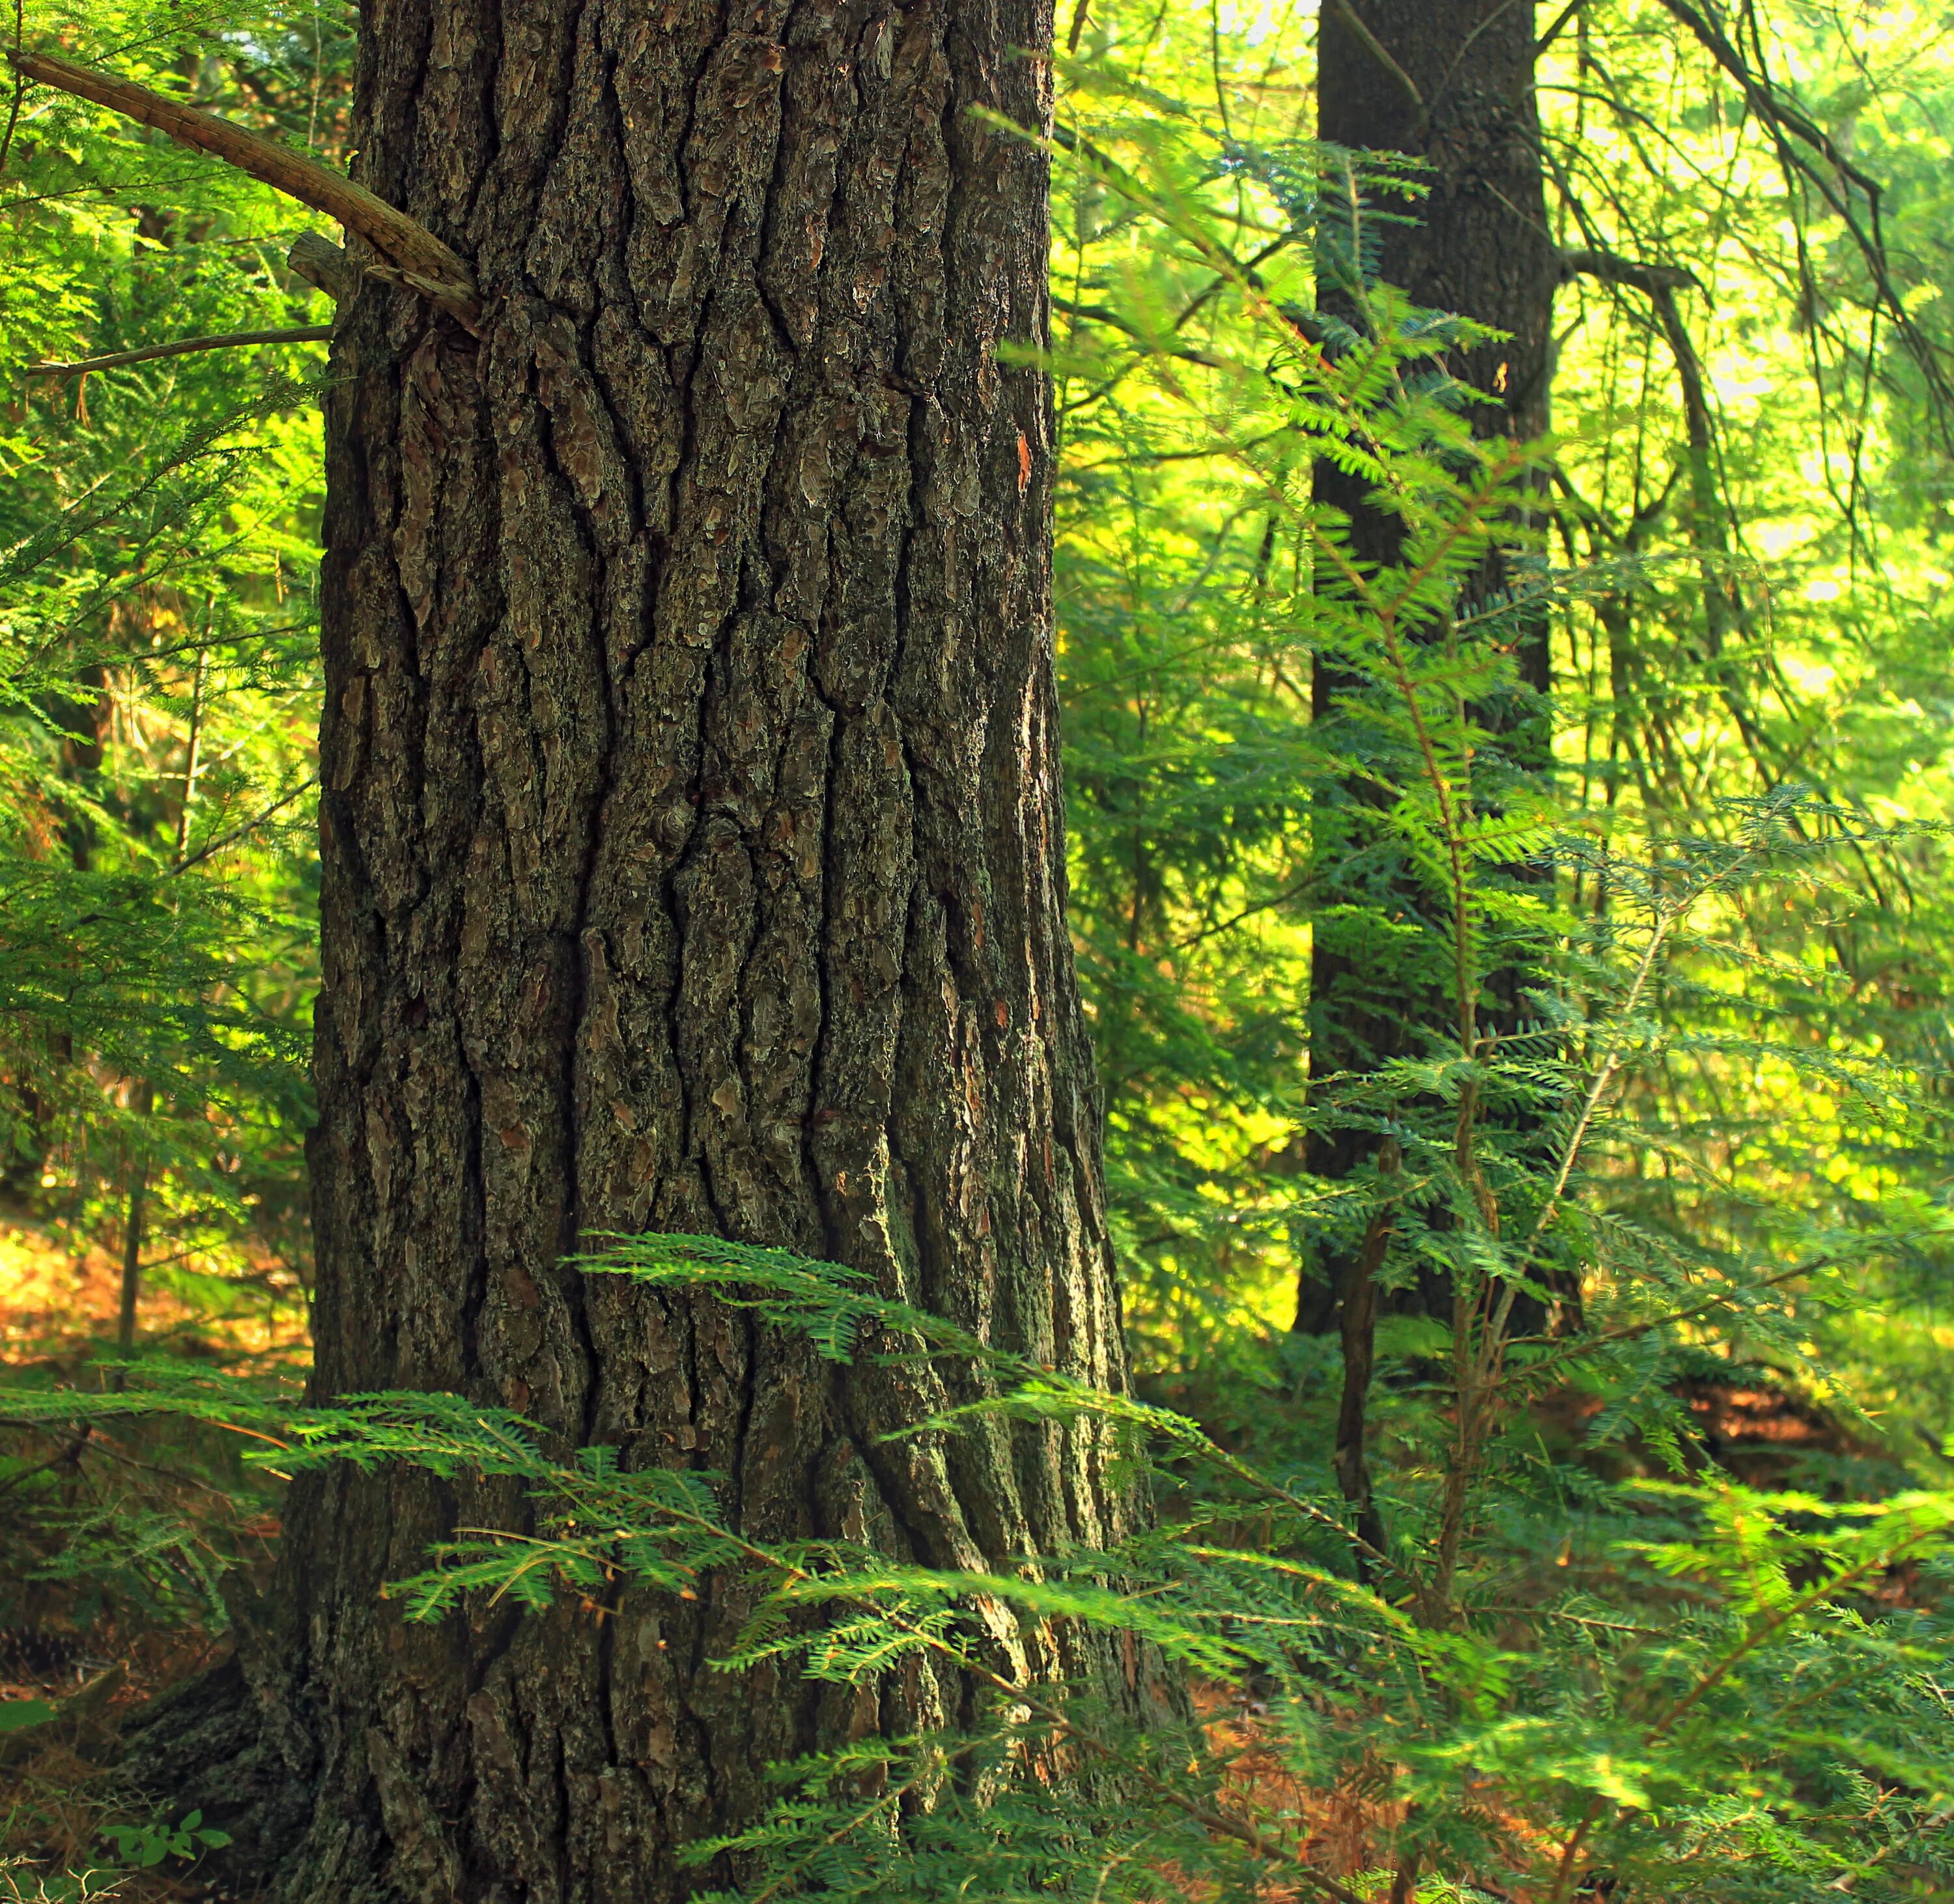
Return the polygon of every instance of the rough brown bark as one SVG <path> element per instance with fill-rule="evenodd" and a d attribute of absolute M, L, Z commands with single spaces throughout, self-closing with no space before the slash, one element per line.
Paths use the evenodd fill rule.
<path fill-rule="evenodd" d="M 1474 413 L 1478 435 L 1529 441 L 1547 427 L 1550 373 L 1550 311 L 1560 270 L 1546 213 L 1535 74 L 1535 20 L 1532 0 L 1351 0 L 1351 10 L 1418 90 L 1418 102 L 1351 30 L 1338 8 L 1326 8 L 1319 30 L 1318 95 L 1319 136 L 1346 148 L 1404 153 L 1423 162 L 1425 195 L 1412 207 L 1416 222 L 1383 228 L 1379 275 L 1425 308 L 1465 315 L 1510 335 L 1452 357 L 1450 371 L 1492 400 Z"/>
<path fill-rule="evenodd" d="M 1546 429 L 1551 367 L 1550 312 L 1560 268 L 1546 217 L 1535 80 L 1535 8 L 1531 0 L 1352 0 L 1324 9 L 1318 34 L 1318 124 L 1323 139 L 1351 149 L 1404 153 L 1423 161 L 1425 194 L 1416 203 L 1380 208 L 1414 215 L 1415 222 L 1380 225 L 1379 276 L 1425 308 L 1461 314 L 1509 335 L 1452 356 L 1448 369 L 1490 400 L 1471 413 L 1480 436 L 1530 441 Z M 1362 1070 L 1419 1048 L 1424 1029 L 1456 1022 L 1441 954 L 1428 974 L 1408 974 L 1403 944 L 1371 942 L 1361 914 L 1330 915 L 1318 923 L 1312 955 L 1311 1067 L 1316 1078 Z M 1343 802 L 1349 831 L 1366 850 L 1367 888 L 1353 897 L 1378 916 L 1421 909 L 1418 883 L 1406 868 L 1392 866 L 1388 829 L 1366 830 L 1367 789 L 1356 786 Z M 1296 1328 L 1315 1334 L 1338 1328 L 1338 1304 L 1360 1279 L 1360 1224 L 1343 1245 L 1324 1249 L 1299 1278 Z M 1315 472 L 1315 495 L 1349 515 L 1352 550 L 1365 561 L 1391 562 L 1400 544 L 1398 520 L 1367 507 L 1363 484 L 1327 463 Z M 1313 1174 L 1340 1180 L 1368 1163 L 1376 1140 L 1360 1131 L 1330 1131 L 1312 1137 L 1305 1162 Z M 1547 622 L 1543 615 L 1523 624 L 1516 645 L 1521 679 L 1541 693 L 1551 686 Z M 1326 719 L 1348 684 L 1334 667 L 1318 662 L 1313 681 L 1316 718 Z M 1519 974 L 1494 975 L 1507 1024 L 1519 1016 Z M 1545 764 L 1545 734 L 1515 734 L 1513 750 Z M 1433 1286 L 1409 1300 L 1449 1318 L 1450 1294 Z M 1476 588 L 1484 597 L 1509 583 L 1497 557 Z"/>
<path fill-rule="evenodd" d="M 342 309 L 328 407 L 322 817 L 324 987 L 316 1013 L 317 1393 L 439 1387 L 524 1409 L 564 1437 L 724 1473 L 728 1511 L 756 1535 L 867 1535 L 935 1563 L 994 1562 L 1116 1536 L 1126 1511 L 1090 1430 L 999 1429 L 936 1450 L 876 1437 L 937 1396 L 938 1375 L 827 1366 L 724 1310 L 564 1268 L 580 1234 L 607 1229 L 704 1231 L 790 1247 L 872 1271 L 879 1285 L 1100 1383 L 1123 1379 L 1102 1199 L 1096 1092 L 1066 933 L 1048 568 L 1054 426 L 1045 378 L 999 356 L 1047 337 L 1045 162 L 972 110 L 1048 122 L 1050 16 L 1044 0 L 672 0 L 666 5 L 382 0 L 362 17 L 357 137 L 363 181 L 467 259 L 482 296 L 478 338 L 405 292 L 369 282 Z M 294 1489 L 280 1599 L 240 1653 L 263 1724 L 247 1752 L 256 1855 L 281 1899 L 647 1900 L 684 1894 L 673 1849 L 751 1810 L 765 1764 L 848 1735 L 955 1713 L 968 1689 L 919 1679 L 858 1695 L 711 1670 L 746 1604 L 737 1582 L 705 1582 L 696 1604 L 632 1595 L 602 1621 L 573 1608 L 411 1627 L 379 1595 L 451 1523 L 514 1508 L 416 1477 L 339 1472 Z M 240 1721 L 216 1691 L 192 1715 L 201 1752 L 237 1752 Z M 1037 1673 L 1095 1661 L 1030 1634 L 999 1642 Z"/>

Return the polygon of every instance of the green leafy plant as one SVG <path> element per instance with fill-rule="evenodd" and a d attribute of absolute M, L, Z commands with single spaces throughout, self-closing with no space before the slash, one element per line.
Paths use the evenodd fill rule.
<path fill-rule="evenodd" d="M 193 1859 L 206 1851 L 220 1849 L 232 1842 L 227 1833 L 203 1825 L 201 1811 L 192 1811 L 173 1826 L 160 1818 L 137 1824 L 111 1824 L 104 1832 L 123 1865 L 139 1870 L 152 1869 L 171 1858 Z"/>

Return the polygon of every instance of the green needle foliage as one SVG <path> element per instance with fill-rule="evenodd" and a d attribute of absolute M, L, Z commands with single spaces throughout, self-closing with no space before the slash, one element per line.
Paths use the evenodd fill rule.
<path fill-rule="evenodd" d="M 743 1833 L 693 1848 L 721 1896 L 993 1899 L 1321 1896 L 1829 1898 L 1928 1895 L 1954 1856 L 1954 1726 L 1941 1691 L 1954 1493 L 1908 1487 L 1874 1498 L 1763 1491 L 1701 1469 L 1675 1384 L 1724 1341 L 1809 1367 L 1808 1306 L 1850 1299 L 1845 1268 L 1890 1256 L 1905 1237 L 1880 1212 L 1751 1205 L 1752 1226 L 1700 1232 L 1651 1222 L 1623 1195 L 1623 1159 L 1650 1140 L 1641 1082 L 1679 1062 L 1782 1066 L 1896 1128 L 1930 1115 L 1904 1069 L 1806 1044 L 1758 1006 L 1786 972 L 1729 929 L 1736 898 L 1786 882 L 1808 889 L 1904 837 L 1797 787 L 1722 802 L 1695 831 L 1569 815 L 1483 714 L 1514 688 L 1504 611 L 1455 612 L 1489 548 L 1522 540 L 1534 452 L 1475 444 L 1439 359 L 1457 329 L 1367 284 L 1363 325 L 1334 342 L 1269 270 L 1230 276 L 1182 181 L 1254 179 L 1273 220 L 1309 212 L 1292 182 L 1345 164 L 1310 146 L 1209 153 L 1178 132 L 1101 177 L 1185 235 L 1237 328 L 1204 347 L 1200 389 L 1176 357 L 1151 360 L 1162 423 L 1217 435 L 1226 481 L 1275 529 L 1294 577 L 1265 625 L 1286 654 L 1332 651 L 1352 688 L 1312 740 L 1325 774 L 1365 777 L 1422 897 L 1390 942 L 1451 1001 L 1424 1048 L 1327 1091 L 1316 1112 L 1375 1139 L 1376 1168 L 1291 1210 L 1290 1221 L 1371 1236 L 1382 1282 L 1437 1283 L 1447 1300 L 1396 1367 L 1374 1500 L 1381 1534 L 1362 1533 L 1318 1442 L 1233 1448 L 1182 1412 L 1089 1387 L 814 1261 L 708 1237 L 599 1238 L 581 1270 L 712 1295 L 839 1363 L 859 1356 L 955 1366 L 957 1402 L 899 1431 L 938 1441 L 996 1421 L 1095 1423 L 1161 1510 L 1155 1526 L 1115 1550 L 1015 1555 L 982 1573 L 925 1569 L 865 1544 L 757 1540 L 727 1520 L 720 1477 L 684 1456 L 628 1465 L 610 1447 L 566 1448 L 523 1417 L 463 1395 L 386 1393 L 295 1410 L 231 1381 L 140 1363 L 121 1396 L 12 1395 L 9 1409 L 50 1423 L 150 1410 L 243 1426 L 281 1444 L 259 1457 L 285 1475 L 333 1462 L 418 1466 L 458 1484 L 461 1523 L 392 1594 L 415 1620 L 569 1599 L 602 1621 L 646 1594 L 708 1597 L 742 1579 L 754 1609 L 720 1667 L 790 1666 L 821 1682 L 871 1687 L 920 1656 L 972 1688 L 983 1723 L 781 1767 L 780 1802 Z M 1361 472 L 1407 527 L 1396 564 L 1356 564 L 1340 521 L 1311 502 L 1299 442 Z M 1044 1684 L 1023 1667 L 1069 1625 L 1108 1631 L 1157 1699 L 1143 1724 L 1093 1686 Z M 1518 1034 L 1481 1035 L 1488 974 L 1518 966 L 1537 976 L 1535 1018 Z M 1569 1388 L 1592 1399 L 1584 1447 L 1550 1456 L 1533 1404 Z M 1367 1821 L 1358 1868 L 1333 1871 L 1310 1847 L 1332 1805 Z M 1585 1290 L 1579 1323 L 1529 1336 L 1518 1299 Z M 1673 1471 L 1653 1481 L 1601 1458 L 1634 1447 Z M 1606 878 L 1605 914 L 1563 903 L 1569 886 Z M 1557 599 L 1584 585 L 1541 573 Z"/>
<path fill-rule="evenodd" d="M 699 1595 L 734 1573 L 763 1590 L 723 1670 L 787 1660 L 820 1681 L 869 1686 L 923 1653 L 982 1689 L 989 1723 L 975 1733 L 870 1742 L 781 1770 L 781 1803 L 739 1836 L 694 1847 L 699 1862 L 740 1872 L 737 1896 L 1160 1898 L 1170 1881 L 1244 1899 L 1289 1884 L 1319 1895 L 1360 1895 L 1414 1865 L 1431 1896 L 1572 1893 L 1602 1875 L 1634 1894 L 1777 1897 L 1915 1896 L 1953 1852 L 1946 1775 L 1954 1736 L 1938 1680 L 1949 1635 L 1939 1613 L 1884 1603 L 1880 1587 L 1905 1566 L 1947 1567 L 1954 1494 L 1920 1491 L 1846 1504 L 1720 1483 L 1478 1486 L 1482 1526 L 1442 1620 L 1426 1613 L 1444 1554 L 1431 1516 L 1399 1544 L 1380 1584 L 1361 1584 L 1334 1499 L 1245 1463 L 1184 1419 L 1025 1366 L 825 1265 L 696 1238 L 652 1236 L 587 1260 L 588 1271 L 704 1289 L 787 1328 L 801 1315 L 819 1352 L 967 1358 L 994 1397 L 911 1432 L 957 1433 L 974 1415 L 1105 1419 L 1179 1511 L 1118 1551 L 1030 1556 L 983 1575 L 923 1569 L 846 1543 L 755 1541 L 726 1524 L 712 1473 L 675 1466 L 625 1469 L 605 1448 L 560 1459 L 535 1424 L 457 1396 L 392 1394 L 297 1412 L 225 1379 L 149 1362 L 120 1397 L 9 1396 L 8 1406 L 67 1421 L 152 1412 L 231 1424 L 288 1443 L 257 1457 L 287 1473 L 334 1461 L 410 1463 L 448 1478 L 520 1484 L 531 1502 L 522 1526 L 460 1531 L 393 1591 L 411 1619 L 439 1620 L 505 1598 L 535 1609 L 567 1595 L 598 1620 L 619 1614 L 639 1590 Z M 1073 1622 L 1114 1631 L 1149 1670 L 1190 1673 L 1227 1726 L 1120 1722 L 1087 1687 L 1055 1689 L 1013 1675 L 1015 1644 Z M 1305 1855 L 1314 1807 L 1337 1792 L 1379 1812 L 1378 1872 L 1333 1877 Z M 1548 1589 L 1522 1557 L 1560 1541 L 1579 1545 L 1581 1568 Z"/>
<path fill-rule="evenodd" d="M 309 1117 L 305 1057 L 316 884 L 311 841 L 316 662 L 311 592 L 320 480 L 308 349 L 203 352 L 75 375 L 36 369 L 209 333 L 316 322 L 316 298 L 284 269 L 292 212 L 271 193 L 95 108 L 47 93 L 16 94 L 0 179 L 0 384 L 13 394 L 0 437 L 0 1183 L 17 1213 L 80 1246 L 130 1230 L 138 1277 L 209 1315 L 293 1305 L 307 1268 L 298 1142 Z M 209 9 L 119 8 L 68 22 L 137 78 L 162 77 L 287 131 L 331 137 L 338 124 L 345 26 L 294 28 L 226 40 Z"/>
<path fill-rule="evenodd" d="M 723 1478 L 674 1450 L 661 1464 L 561 1445 L 536 1423 L 456 1394 L 341 1397 L 316 1408 L 254 1381 L 161 1356 L 123 1362 L 121 1388 L 43 1378 L 2 1397 L 11 1431 L 41 1436 L 1 1470 L 43 1577 L 215 1626 L 218 1579 L 250 1537 L 121 1497 L 68 1492 L 46 1447 L 200 1425 L 241 1428 L 259 1450 L 258 1485 L 325 1463 L 404 1463 L 448 1478 L 467 1507 L 426 1566 L 391 1588 L 408 1618 L 569 1601 L 592 1621 L 735 1584 L 754 1611 L 721 1662 L 865 1688 L 924 1660 L 970 1689 L 975 1726 L 905 1738 L 778 1767 L 778 1802 L 737 1835 L 693 1848 L 712 1896 L 970 1899 L 1895 1899 L 1954 1890 L 1945 1486 L 1948 806 L 1942 30 L 1912 8 L 1741 14 L 1740 52 L 1773 77 L 1746 95 L 1678 7 L 1591 5 L 1541 54 L 1557 241 L 1668 272 L 1660 294 L 1582 271 L 1563 293 L 1556 443 L 1475 441 L 1470 393 L 1447 374 L 1472 315 L 1419 310 L 1377 279 L 1375 232 L 1423 212 L 1404 166 L 1312 139 L 1299 23 L 1274 14 L 1079 13 L 1062 70 L 1052 367 L 1066 434 L 1059 548 L 1073 920 L 1107 1092 L 1108 1153 L 1140 1391 L 1102 1393 L 825 1265 L 705 1236 L 591 1237 L 581 1268 L 706 1296 L 842 1362 L 929 1362 L 955 1397 L 900 1431 L 927 1441 L 1057 1422 L 1104 1435 L 1158 1514 L 1115 1551 L 1010 1554 L 988 1572 L 924 1569 L 868 1544 L 748 1538 L 728 1522 Z M 257 1277 L 284 1288 L 304 1244 L 297 1217 L 314 690 L 306 577 L 318 489 L 299 354 L 212 353 L 73 382 L 24 382 L 25 367 L 197 331 L 314 321 L 319 306 L 279 263 L 289 208 L 72 102 L 33 99 L 18 117 L 0 179 L 8 388 L 25 388 L 0 442 L 0 1107 L 19 1206 L 84 1239 L 127 1231 L 133 1185 L 152 1186 L 151 1254 L 212 1270 L 209 1301 Z M 337 15 L 98 10 L 33 24 L 330 152 L 345 93 Z M 1385 1302 L 1356 1444 L 1369 1466 L 1360 1494 L 1334 1459 L 1336 1346 L 1287 1329 L 1299 1276 L 1360 1258 Z M 1340 941 L 1379 1005 L 1442 997 L 1414 1049 L 1341 1079 L 1308 1072 L 1310 952 Z M 1760 1472 L 1714 1456 L 1717 1399 L 1748 1384 L 1816 1410 L 1834 1430 L 1822 1451 Z M 1311 485 L 1330 461 L 1357 476 L 1406 531 L 1398 559 L 1368 567 Z M 1023 1667 L 1086 1626 L 1114 1635 L 1133 1686 L 1054 1686 Z M 1861 188 L 1772 103 L 1852 134 L 1851 162 L 1892 187 L 1871 251 Z M 1556 693 L 1544 708 L 1517 677 L 1518 632 L 1544 612 L 1554 627 Z M 1308 1176 L 1309 1133 L 1354 1135 L 1367 1168 Z M 1506 599 L 1468 585 L 1497 550 L 1519 581 Z"/>
<path fill-rule="evenodd" d="M 1563 839 L 1550 895 L 1513 881 L 1513 922 L 1547 898 L 1606 932 L 1622 876 L 1663 843 L 1736 837 L 1761 800 L 1804 791 L 1858 841 L 1838 856 L 1723 884 L 1680 928 L 1657 974 L 1672 1040 L 1619 1106 L 1640 1134 L 1613 1157 L 1614 1208 L 1644 1229 L 1789 1261 L 1801 1245 L 1771 1230 L 1786 1211 L 1844 1234 L 1867 1220 L 1906 1243 L 1855 1261 L 1877 1311 L 1806 1309 L 1806 1327 L 1906 1443 L 1945 1438 L 1943 1192 L 1937 1145 L 1860 1095 L 1865 1062 L 1924 1109 L 1943 1093 L 1946 693 L 1943 460 L 1922 377 L 1883 319 L 1858 243 L 1671 8 L 1626 1 L 1570 14 L 1539 64 L 1550 210 L 1561 246 L 1678 273 L 1665 298 L 1574 269 L 1555 303 L 1557 441 L 1544 463 L 1554 504 L 1533 547 L 1553 624 L 1556 771 L 1549 784 L 1501 787 L 1497 758 L 1477 758 L 1475 796 L 1508 812 L 1516 869 L 1526 872 L 1528 813 Z M 1339 1184 L 1314 1184 L 1304 1172 L 1309 947 L 1323 934 L 1356 950 L 1368 998 L 1388 1007 L 1444 982 L 1448 947 L 1392 897 L 1390 834 L 1359 850 L 1370 811 L 1349 803 L 1374 756 L 1396 784 L 1405 740 L 1390 692 L 1351 693 L 1325 721 L 1310 708 L 1309 655 L 1340 653 L 1315 595 L 1326 577 L 1296 514 L 1323 432 L 1284 415 L 1273 381 L 1296 346 L 1256 313 L 1314 306 L 1318 270 L 1365 256 L 1368 219 L 1422 216 L 1416 178 L 1310 156 L 1309 46 L 1302 26 L 1095 5 L 1062 96 L 1055 362 L 1067 442 L 1060 550 L 1075 927 L 1107 1089 L 1109 1156 L 1141 1367 L 1215 1419 L 1258 1416 L 1246 1393 L 1307 1379 L 1323 1346 L 1305 1337 L 1269 1358 Z M 1856 17 L 1751 8 L 1743 43 L 1816 125 L 1854 131 L 1860 168 L 1881 179 L 1893 272 L 1918 314 L 1942 310 L 1924 166 L 1946 84 L 1939 29 L 1910 8 Z M 1326 247 L 1317 196 L 1347 206 L 1355 183 L 1359 217 Z"/>

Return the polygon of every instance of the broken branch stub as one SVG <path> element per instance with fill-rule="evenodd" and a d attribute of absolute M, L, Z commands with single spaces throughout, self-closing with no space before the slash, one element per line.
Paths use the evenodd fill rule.
<path fill-rule="evenodd" d="M 416 291 L 473 330 L 479 317 L 479 297 L 467 262 L 426 228 L 364 187 L 305 156 L 207 112 L 181 103 L 134 83 L 46 55 L 11 51 L 7 58 L 23 77 L 124 114 L 195 149 L 208 153 L 335 219 L 374 247 L 390 267 L 375 274 Z"/>
<path fill-rule="evenodd" d="M 357 289 L 363 272 L 344 250 L 319 231 L 307 230 L 297 234 L 290 248 L 287 261 L 288 268 L 297 275 L 322 291 L 336 303 L 344 301 Z"/>

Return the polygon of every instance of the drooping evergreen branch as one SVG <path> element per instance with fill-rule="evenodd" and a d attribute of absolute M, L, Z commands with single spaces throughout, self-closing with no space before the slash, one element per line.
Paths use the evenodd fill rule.
<path fill-rule="evenodd" d="M 1701 1704 L 1739 1665 L 1781 1632 L 1807 1614 L 1836 1602 L 1841 1594 L 1876 1573 L 1883 1573 L 1912 1558 L 1918 1547 L 1944 1531 L 1944 1522 L 1929 1521 L 1896 1542 L 1878 1544 L 1855 1562 L 1828 1573 L 1802 1592 L 1767 1612 L 1747 1629 L 1736 1645 L 1711 1664 L 1686 1692 L 1673 1700 L 1645 1727 L 1644 1742 L 1651 1745 L 1671 1732 L 1679 1720 Z M 1620 1801 L 1606 1793 L 1596 1792 L 1564 1847 L 1556 1873 L 1550 1904 L 1561 1904 L 1569 1894 L 1578 1858 L 1595 1827 Z"/>
<path fill-rule="evenodd" d="M 1531 1229 L 1525 1246 L 1530 1251 L 1538 1245 L 1557 1213 L 1601 1102 L 1621 1064 L 1622 1049 L 1617 1041 L 1597 1070 L 1573 1121 L 1547 1195 Z M 1663 946 L 1682 913 L 1673 907 L 1659 914 L 1634 972 L 1626 999 L 1616 1016 L 1625 1023 L 1635 1011 Z M 1693 888 L 1688 894 L 1683 904 L 1693 903 L 1699 894 Z"/>
<path fill-rule="evenodd" d="M 1701 1318 L 1720 1308 L 1733 1306 L 1744 1299 L 1811 1274 L 1828 1265 L 1824 1261 L 1801 1261 L 1776 1273 L 1753 1280 L 1741 1288 L 1717 1293 L 1701 1301 L 1574 1340 L 1550 1356 L 1509 1368 L 1500 1376 L 1501 1381 L 1536 1381 L 1541 1375 L 1582 1359 L 1605 1348 Z"/>
<path fill-rule="evenodd" d="M 292 804 L 319 783 L 316 773 L 289 790 L 248 821 L 209 841 L 170 869 L 171 877 L 177 876 L 252 835 L 275 815 Z"/>
<path fill-rule="evenodd" d="M 357 183 L 275 140 L 133 82 L 47 55 L 11 51 L 7 56 L 17 72 L 27 78 L 123 114 L 194 149 L 205 152 L 335 220 L 371 243 L 388 262 L 382 275 L 425 297 L 472 329 L 479 320 L 481 306 L 471 268 L 452 249 L 417 222 Z"/>

